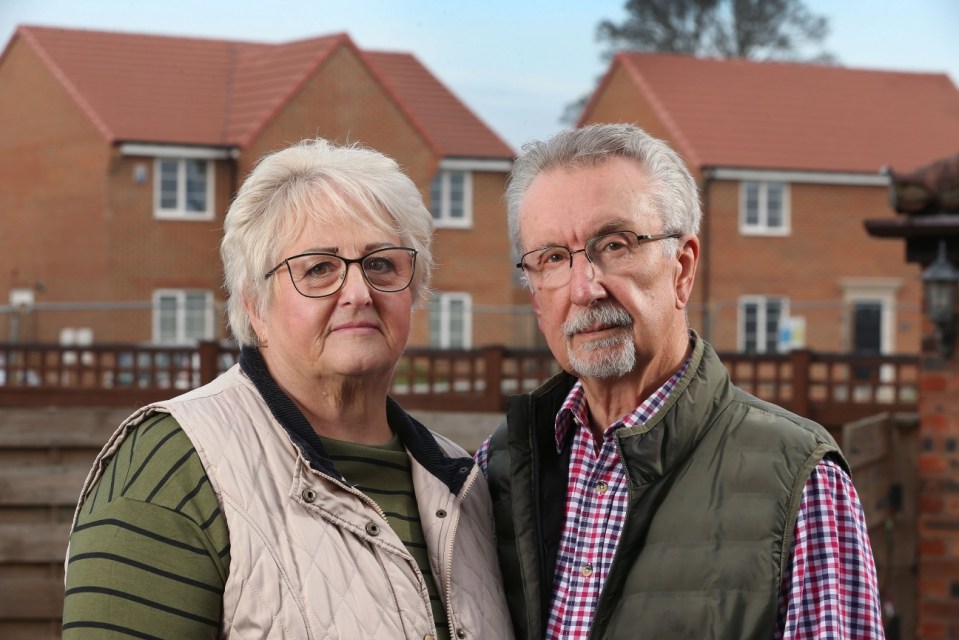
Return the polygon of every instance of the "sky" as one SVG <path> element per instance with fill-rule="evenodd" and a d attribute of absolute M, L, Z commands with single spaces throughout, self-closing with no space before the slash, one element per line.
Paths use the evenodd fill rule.
<path fill-rule="evenodd" d="M 411 52 L 515 150 L 530 139 L 546 137 L 563 126 L 561 119 L 565 106 L 591 90 L 608 65 L 602 60 L 603 45 L 595 40 L 596 25 L 602 20 L 623 21 L 625 0 L 257 0 L 0 0 L 0 40 L 4 48 L 19 24 L 25 24 L 269 42 L 283 42 L 345 31 L 361 49 Z M 829 19 L 831 30 L 823 47 L 848 67 L 947 73 L 959 87 L 959 0 L 805 0 L 808 9 Z"/>

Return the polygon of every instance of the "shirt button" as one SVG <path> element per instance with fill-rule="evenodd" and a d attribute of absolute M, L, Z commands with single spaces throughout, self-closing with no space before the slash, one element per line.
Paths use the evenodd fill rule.
<path fill-rule="evenodd" d="M 305 489 L 301 495 L 303 500 L 307 503 L 312 503 L 316 500 L 317 494 L 313 489 Z"/>
<path fill-rule="evenodd" d="M 467 635 L 464 629 L 458 629 L 456 632 L 456 637 L 460 639 L 466 638 Z"/>
<path fill-rule="evenodd" d="M 371 536 L 375 537 L 380 534 L 380 529 L 379 525 L 373 522 L 368 522 L 365 527 L 366 532 Z"/>
<path fill-rule="evenodd" d="M 585 577 L 590 577 L 593 573 L 593 568 L 591 564 L 587 563 L 581 567 L 581 574 Z"/>
<path fill-rule="evenodd" d="M 608 488 L 608 484 L 603 481 L 598 481 L 595 485 L 596 490 L 599 495 L 603 495 L 607 492 Z"/>
<path fill-rule="evenodd" d="M 423 640 L 434 640 L 432 635 L 430 634 L 428 634 L 424 636 Z"/>

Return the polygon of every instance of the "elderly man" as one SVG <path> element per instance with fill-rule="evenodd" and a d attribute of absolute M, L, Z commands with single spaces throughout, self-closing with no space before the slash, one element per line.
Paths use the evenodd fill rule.
<path fill-rule="evenodd" d="M 701 217 L 695 182 L 680 158 L 664 143 L 629 125 L 593 125 L 525 146 L 515 164 L 507 194 L 510 232 L 541 331 L 564 371 L 528 395 L 510 398 L 506 421 L 475 454 L 490 480 L 500 559 L 518 637 L 575 638 L 879 638 L 883 636 L 874 564 L 860 503 L 837 445 L 823 427 L 735 388 L 713 348 L 688 327 L 687 312 L 701 247 L 697 235 Z"/>

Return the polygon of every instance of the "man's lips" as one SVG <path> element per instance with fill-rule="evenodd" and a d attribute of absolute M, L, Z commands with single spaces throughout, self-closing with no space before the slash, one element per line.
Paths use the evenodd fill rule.
<path fill-rule="evenodd" d="M 581 335 L 585 335 L 622 328 L 617 325 L 603 325 L 597 325 L 584 328 L 577 331 L 572 335 L 576 336 Z"/>

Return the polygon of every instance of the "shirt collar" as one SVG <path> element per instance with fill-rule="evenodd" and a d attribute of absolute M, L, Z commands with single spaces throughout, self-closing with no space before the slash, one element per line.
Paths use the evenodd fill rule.
<path fill-rule="evenodd" d="M 646 398 L 634 409 L 604 429 L 604 439 L 610 439 L 617 430 L 623 427 L 631 427 L 644 423 L 654 416 L 657 411 L 665 402 L 688 368 L 692 357 L 691 353 L 673 374 L 659 388 Z M 587 403 L 582 383 L 578 380 L 571 389 L 555 419 L 555 435 L 557 451 L 560 451 L 570 428 L 588 428 L 589 423 Z"/>

